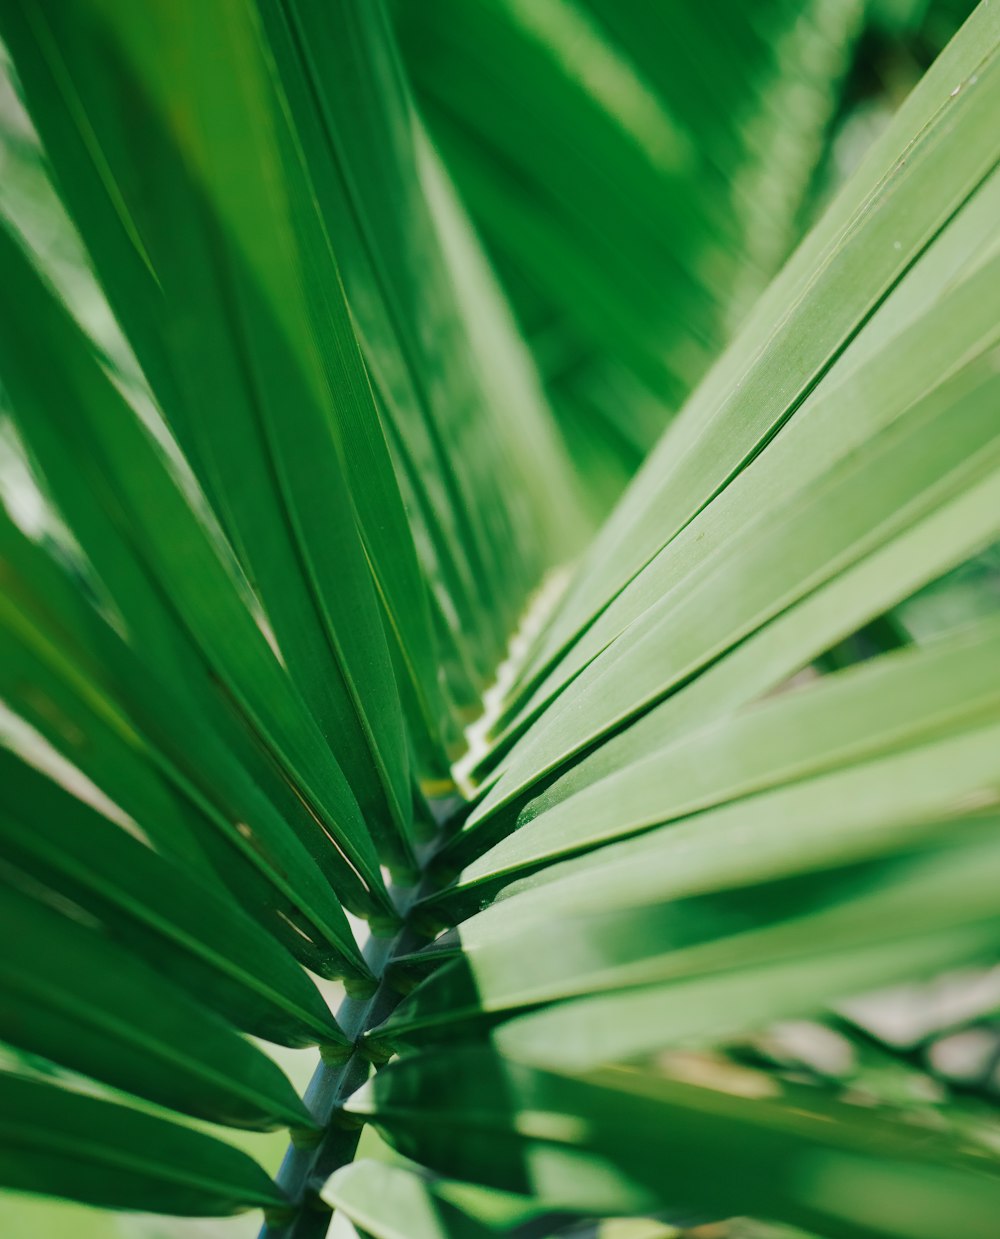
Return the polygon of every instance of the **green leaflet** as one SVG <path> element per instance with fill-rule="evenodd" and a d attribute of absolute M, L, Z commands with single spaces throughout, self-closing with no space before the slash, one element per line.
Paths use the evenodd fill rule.
<path fill-rule="evenodd" d="M 336 1171 L 323 1189 L 323 1198 L 335 1208 L 342 1210 L 357 1226 L 377 1239 L 487 1239 L 491 1236 L 524 1234 L 520 1225 L 544 1216 L 546 1211 L 525 1198 L 419 1173 L 415 1168 L 361 1159 Z"/>
<path fill-rule="evenodd" d="M 782 942 L 782 907 L 782 890 L 790 891 L 792 918 L 804 904 L 822 907 L 824 878 L 810 897 L 810 881 L 793 882 L 802 875 L 834 871 L 873 858 L 869 918 L 861 901 L 861 934 L 872 933 L 872 947 L 905 932 L 890 890 L 895 882 L 900 900 L 912 896 L 918 915 L 911 932 L 924 941 L 937 899 L 944 928 L 979 918 L 987 936 L 973 938 L 973 955 L 991 940 L 990 841 L 983 860 L 974 846 L 967 861 L 960 859 L 949 891 L 943 859 L 928 862 L 930 877 L 916 877 L 908 856 L 912 848 L 980 832 L 975 814 L 996 804 L 997 741 L 996 704 L 987 691 L 985 706 L 972 702 L 966 723 L 943 724 L 941 737 L 903 745 L 890 728 L 882 737 L 887 753 L 749 795 L 713 809 L 694 804 L 688 818 L 549 867 L 509 887 L 504 898 L 427 951 L 399 964 L 420 969 L 440 957 L 445 963 L 402 1002 L 377 1035 L 403 1038 L 428 1027 L 445 1036 L 455 1020 L 602 989 L 643 984 L 682 958 L 672 945 L 733 933 L 732 968 L 739 966 L 740 930 L 756 924 Z M 822 956 L 851 940 L 853 912 L 844 912 L 847 922 L 818 923 L 812 938 L 807 922 L 786 932 L 792 950 Z M 828 700 L 861 684 L 878 685 L 884 673 L 923 655 L 887 656 L 885 668 L 862 668 L 818 687 Z M 452 920 L 468 913 L 490 888 L 472 889 L 428 901 L 427 913 Z M 783 1014 L 743 1004 L 752 1025 Z M 723 894 L 769 883 L 776 893 L 748 897 Z M 778 699 L 759 711 L 793 705 L 786 717 L 794 732 L 795 701 Z M 927 950 L 909 952 L 909 967 L 923 968 Z M 669 765 L 656 783 L 661 795 L 670 795 Z M 833 887 L 849 894 L 852 882 L 847 868 Z M 982 877 L 984 905 L 975 908 L 974 879 Z M 904 965 L 889 952 L 885 979 Z M 847 948 L 840 973 L 849 979 L 851 954 Z M 555 1036 L 552 1053 L 564 1054 L 564 1036 Z M 626 1038 L 635 1023 L 614 1021 Z M 529 945 L 542 939 L 552 948 L 539 953 Z M 957 963 L 969 947 L 959 934 Z M 996 820 L 987 815 L 982 826 L 988 837 Z M 672 946 L 657 960 L 656 941 Z M 801 1002 L 801 985 L 787 996 Z M 464 958 L 450 962 L 457 945 Z M 758 737 L 767 743 L 766 722 Z"/>
<path fill-rule="evenodd" d="M 1000 532 L 1000 470 L 995 470 L 882 547 L 876 550 L 780 615 L 634 723 L 572 766 L 543 795 L 541 803 L 560 798 L 616 769 L 620 756 L 627 762 L 657 749 L 688 727 L 697 727 L 774 689 L 824 651 L 941 574 L 987 546 Z"/>
<path fill-rule="evenodd" d="M 993 353 L 988 351 L 912 406 L 904 415 L 833 466 L 805 493 L 774 502 L 674 594 L 669 594 L 629 629 L 628 639 L 613 644 L 578 676 L 513 750 L 503 774 L 474 812 L 452 850 L 456 856 L 466 855 L 497 829 L 488 820 L 498 807 L 525 793 L 531 784 L 697 675 L 700 670 L 808 594 L 994 471 L 1000 459 L 994 411 L 998 391 Z"/>
<path fill-rule="evenodd" d="M 289 670 L 341 764 L 349 767 L 372 828 L 393 862 L 404 869 L 412 863 L 406 839 L 410 811 L 407 760 L 397 693 L 368 562 L 361 544 L 346 478 L 337 415 L 347 424 L 368 417 L 368 452 L 359 465 L 389 470 L 388 458 L 344 307 L 332 318 L 338 286 L 336 269 L 327 253 L 331 292 L 320 318 L 303 290 L 282 169 L 282 136 L 262 67 L 248 51 L 232 60 L 230 80 L 220 78 L 221 62 L 184 56 L 183 46 L 211 48 L 220 40 L 252 48 L 254 31 L 237 6 L 196 20 L 173 13 L 169 30 L 158 30 L 155 15 L 118 23 L 110 40 L 103 30 L 105 17 L 83 5 L 45 16 L 33 11 L 29 62 L 55 54 L 39 34 L 52 19 L 70 27 L 50 37 L 75 41 L 78 61 L 93 60 L 101 85 L 81 91 L 86 123 L 110 159 L 157 281 L 161 334 L 175 381 L 164 399 L 164 411 L 203 478 L 269 617 Z M 121 132 L 114 98 L 135 92 L 135 75 L 142 80 L 143 142 Z M 216 317 L 218 331 L 190 331 L 192 307 Z M 245 143 L 232 143 L 234 116 L 255 115 Z M 296 152 L 286 152 L 288 190 L 295 190 Z M 270 191 L 248 196 L 244 186 L 252 179 Z M 155 70 L 142 59 L 152 47 L 160 61 Z M 316 321 L 328 326 L 327 338 L 316 340 Z M 367 686 L 363 699 L 356 680 L 363 669 Z M 171 45 L 176 64 L 169 70 L 165 57 Z M 65 106 L 57 90 L 51 103 Z"/>
<path fill-rule="evenodd" d="M 994 7 L 981 4 L 959 35 L 935 63 L 822 218 L 755 307 L 745 327 L 717 363 L 644 466 L 628 494 L 604 526 L 572 588 L 525 672 L 529 681 L 765 446 L 902 276 L 996 164 L 998 155 L 993 116 L 1000 84 L 997 53 L 998 20 Z"/>
<path fill-rule="evenodd" d="M 990 1239 L 1000 1190 L 987 1158 L 959 1150 L 948 1137 L 881 1118 L 869 1110 L 827 1100 L 812 1090 L 748 1072 L 750 1098 L 725 1089 L 698 1088 L 646 1072 L 612 1067 L 580 1079 L 542 1072 L 496 1058 L 486 1048 L 468 1047 L 406 1057 L 379 1073 L 350 1103 L 351 1111 L 371 1118 L 406 1155 L 507 1191 L 530 1192 L 548 1206 L 605 1214 L 654 1211 L 664 1205 L 707 1211 L 710 1216 L 752 1213 L 845 1239 L 932 1239 L 960 1215 L 964 1234 Z M 864 1204 L 877 1199 L 878 1211 Z"/>
<path fill-rule="evenodd" d="M 563 1049 L 559 1070 L 576 1071 L 600 1065 L 617 1052 L 629 1057 L 666 1046 L 702 1046 L 748 1035 L 776 1019 L 815 1016 L 861 989 L 876 989 L 904 980 L 923 980 L 950 969 L 983 963 L 996 956 L 997 934 L 986 922 L 977 927 L 942 930 L 893 941 L 833 950 L 816 957 L 753 961 L 743 955 L 737 971 L 638 986 L 621 992 L 592 995 L 516 1019 L 497 1033 L 498 1045 L 515 1058 L 546 1064 L 552 1037 L 560 1038 Z M 831 923 L 830 929 L 838 932 L 842 926 Z"/>
<path fill-rule="evenodd" d="M 937 850 L 915 861 L 909 851 L 928 834 L 940 844 L 943 830 L 911 830 L 884 859 L 754 886 L 749 876 L 734 890 L 705 886 L 685 898 L 665 892 L 655 904 L 639 890 L 626 905 L 614 866 L 608 888 L 574 914 L 530 919 L 523 929 L 508 920 L 506 932 L 489 939 L 481 928 L 478 942 L 419 986 L 373 1035 L 402 1042 L 454 1037 L 465 1021 L 580 996 L 583 1002 L 522 1019 L 495 1034 L 502 1048 L 546 1067 L 569 1070 L 648 1052 L 681 1041 L 719 1041 L 730 1033 L 750 1031 L 776 1019 L 809 1014 L 831 1000 L 909 976 L 917 977 L 991 957 L 1000 936 L 989 887 L 998 855 L 996 817 L 960 828 L 953 822 L 956 854 Z M 674 1000 L 664 991 L 652 1017 L 639 1019 L 636 989 L 726 973 L 703 997 L 693 984 Z M 546 951 L 532 953 L 529 943 L 544 935 Z M 611 995 L 620 991 L 621 1011 Z"/>
<path fill-rule="evenodd" d="M 398 460 L 417 501 L 412 515 L 422 556 L 430 549 L 442 572 L 447 612 L 445 619 L 455 642 L 465 647 L 481 677 L 489 678 L 528 593 L 553 557 L 564 553 L 567 536 L 578 538 L 572 485 L 544 405 L 506 312 L 415 116 L 381 7 L 344 0 L 334 5 L 263 0 L 259 6 L 336 249 L 375 386 L 384 401 Z"/>
<path fill-rule="evenodd" d="M 538 915 L 555 918 L 581 909 L 625 907 L 631 899 L 647 902 L 712 891 L 832 866 L 903 849 L 930 833 L 948 829 L 947 822 L 995 805 L 996 721 L 935 740 L 728 804 L 554 865 L 509 887 L 503 899 L 461 928 L 463 942 L 474 952 L 478 941 L 504 929 L 504 922 L 523 926 Z"/>
<path fill-rule="evenodd" d="M 323 975 L 369 976 L 345 917 L 319 867 L 267 797 L 213 729 L 187 691 L 192 682 L 153 671 L 118 635 L 88 600 L 85 589 L 0 514 L 0 557 L 7 591 L 0 607 L 0 640 L 4 649 L 2 685 L 5 697 L 63 755 L 140 822 L 160 849 L 217 874 L 243 905 L 308 966 Z"/>
<path fill-rule="evenodd" d="M 994 172 L 893 292 L 779 434 L 731 483 L 618 594 L 533 692 L 501 736 L 504 748 L 573 677 L 648 611 L 708 567 L 744 529 L 749 520 L 795 493 L 805 493 L 831 466 L 895 420 L 960 366 L 991 345 L 997 334 L 998 299 L 993 221 L 1000 208 L 1000 173 Z"/>
<path fill-rule="evenodd" d="M 6 1187 L 27 1191 L 43 1191 L 101 1207 L 204 1216 L 225 1216 L 252 1208 L 281 1209 L 288 1204 L 282 1193 L 249 1157 L 212 1137 L 131 1109 L 32 1080 L 1 1074 L 0 1079 L 0 1181 Z"/>
<path fill-rule="evenodd" d="M 431 630 L 437 607 L 434 584 L 464 612 L 467 595 L 474 589 L 464 547 L 441 544 L 441 526 L 428 538 L 424 520 L 455 522 L 461 512 L 444 507 L 430 477 L 443 467 L 439 448 L 421 438 L 420 396 L 396 335 L 404 329 L 375 258 L 369 254 L 369 231 L 376 220 L 360 216 L 355 197 L 358 172 L 344 167 L 337 148 L 336 112 L 350 107 L 352 122 L 360 121 L 350 102 L 356 91 L 371 92 L 369 77 L 376 68 L 369 58 L 349 58 L 336 74 L 336 91 L 323 79 L 315 79 L 315 56 L 303 41 L 302 20 L 317 24 L 326 55 L 344 56 L 344 40 L 331 38 L 332 13 L 267 2 L 256 5 L 271 48 L 274 75 L 290 115 L 291 134 L 308 177 L 309 195 L 318 210 L 312 229 L 324 247 L 335 252 L 373 388 L 368 400 L 377 403 L 392 459 L 379 495 L 358 443 L 349 446 L 349 463 L 355 471 L 354 492 L 373 565 L 389 609 L 391 622 L 401 635 L 402 657 L 418 662 L 422 671 L 414 680 L 420 709 L 409 717 L 440 744 L 456 745 L 455 723 L 440 691 L 434 657 L 448 662 L 451 642 L 470 644 L 467 634 Z M 429 590 L 417 596 L 412 587 L 391 586 L 401 576 L 400 535 L 385 517 L 386 504 L 414 527 L 405 539 L 416 542 Z M 394 123 L 378 125 L 376 142 L 399 141 Z M 315 260 L 310 265 L 309 287 L 322 291 Z M 360 84 L 349 85 L 345 74 L 360 74 Z M 383 245 L 392 242 L 382 228 L 377 231 Z M 415 251 L 410 261 L 422 262 L 426 259 Z M 401 417 L 408 433 L 400 438 Z M 408 571 L 419 572 L 416 557 Z M 411 441 L 414 429 L 420 444 Z"/>
<path fill-rule="evenodd" d="M 180 619 L 254 733 L 266 745 L 311 812 L 301 818 L 300 834 L 335 882 L 376 906 L 388 906 L 375 853 L 349 786 L 239 592 L 222 549 L 193 508 L 163 448 L 102 373 L 74 325 L 50 295 L 6 232 L 0 232 L 0 258 L 6 286 L 16 291 L 22 312 L 3 340 L 2 364 L 18 423 L 60 506 L 70 520 L 79 505 L 100 505 L 100 518 L 124 536 L 151 577 L 171 582 L 169 623 Z M 124 594 L 126 582 L 105 580 L 130 629 L 148 621 L 148 590 Z M 91 530 L 77 527 L 82 546 L 102 573 L 101 547 L 85 535 Z M 329 848 L 327 830 L 336 838 L 340 851 Z M 119 548 L 112 541 L 102 548 L 116 554 Z M 73 444 L 72 468 L 65 452 Z"/>
<path fill-rule="evenodd" d="M 626 743 L 617 745 L 615 771 L 573 793 L 557 783 L 522 812 L 516 830 L 461 872 L 457 891 L 513 879 L 520 870 L 530 870 L 661 823 L 903 748 L 925 738 L 967 729 L 971 723 L 1000 717 L 1000 620 L 990 619 L 938 642 L 890 655 L 777 696 L 648 749 L 644 744 L 631 762 Z"/>
<path fill-rule="evenodd" d="M 309 978 L 262 928 L 219 894 L 166 857 L 161 857 L 6 751 L 0 750 L 0 832 L 5 860 L 101 920 L 115 938 L 204 1003 L 255 1035 L 290 1045 L 322 1043 L 345 1046 L 347 1042 Z"/>
<path fill-rule="evenodd" d="M 584 684 L 617 666 L 657 624 L 668 633 L 671 613 L 689 604 L 688 595 L 700 588 L 712 589 L 712 574 L 748 570 L 754 554 L 760 566 L 779 545 L 769 536 L 776 523 L 795 523 L 777 534 L 800 555 L 808 552 L 809 524 L 803 524 L 818 484 L 862 464 L 862 449 L 874 455 L 908 424 L 918 427 L 921 409 L 962 390 L 962 369 L 993 364 L 985 360 L 995 346 L 998 305 L 993 220 L 1000 205 L 1000 177 L 994 174 L 933 246 L 776 439 L 631 581 L 525 703 L 501 739 L 500 755 L 552 701 L 554 716 L 567 702 L 582 719 L 574 694 Z M 527 767 L 516 748 L 498 767 L 499 783 L 473 817 L 481 817 L 515 793 Z M 707 623 L 724 626 L 738 615 L 744 599 L 722 605 L 726 586 L 720 579 Z M 777 575 L 769 577 L 773 604 L 786 603 Z M 825 647 L 818 645 L 797 662 L 788 661 L 786 675 Z M 541 746 L 537 728 L 528 747 L 534 760 Z M 800 577 L 799 589 L 815 587 L 815 578 Z M 794 555 L 778 571 L 795 574 Z M 929 425 L 913 433 L 932 435 Z M 742 653 L 736 648 L 734 672 Z"/>
<path fill-rule="evenodd" d="M 5 589 L 0 608 L 0 696 L 98 786 L 110 792 L 116 803 L 136 820 L 145 821 L 155 846 L 197 868 L 208 868 L 189 811 L 134 749 L 136 740 L 130 724 L 95 685 L 90 651 L 104 644 L 108 664 L 113 664 L 113 652 L 118 648 L 122 662 L 130 661 L 119 637 L 90 604 L 67 571 L 43 547 L 29 540 L 0 508 L 0 565 Z"/>
<path fill-rule="evenodd" d="M 287 1079 L 273 1062 L 219 1019 L 79 917 L 28 896 L 6 884 L 0 885 L 0 906 L 9 941 L 0 969 L 8 1001 L 0 1018 L 0 1037 L 14 1045 L 135 1094 L 186 1113 L 234 1126 L 268 1129 L 278 1126 L 311 1126 L 310 1116 Z"/>

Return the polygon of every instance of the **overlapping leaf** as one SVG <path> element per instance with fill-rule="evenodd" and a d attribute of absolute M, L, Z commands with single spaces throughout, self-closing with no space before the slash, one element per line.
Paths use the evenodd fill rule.
<path fill-rule="evenodd" d="M 801 1086 L 781 1085 L 764 1075 L 720 1080 L 718 1088 L 693 1086 L 649 1073 L 614 1067 L 579 1078 L 530 1070 L 492 1057 L 487 1049 L 471 1047 L 401 1061 L 378 1075 L 350 1104 L 355 1113 L 370 1115 L 407 1154 L 508 1191 L 531 1192 L 551 1206 L 598 1213 L 646 1212 L 681 1203 L 707 1217 L 749 1213 L 802 1226 L 826 1235 L 871 1239 L 901 1235 L 929 1239 L 958 1218 L 964 1234 L 990 1236 L 1000 1187 L 988 1157 L 955 1149 L 948 1140 L 848 1105 L 825 1102 Z"/>
<path fill-rule="evenodd" d="M 227 1124 L 265 1129 L 281 1125 L 310 1126 L 309 1114 L 275 1063 L 151 968 L 136 962 L 129 952 L 77 918 L 5 884 L 0 885 L 0 907 L 11 942 L 0 968 L 7 1001 L 0 1022 L 0 1039 L 137 1095 L 181 1111 Z"/>
<path fill-rule="evenodd" d="M 547 630 L 526 681 L 530 685 L 569 632 L 588 629 L 526 707 L 514 733 L 553 702 L 532 729 L 530 745 L 514 747 L 469 825 L 522 793 L 534 781 L 694 676 L 772 621 L 783 624 L 799 605 L 896 539 L 903 543 L 922 520 L 990 477 L 996 444 L 991 421 L 995 310 L 982 317 L 968 307 L 948 319 L 956 334 L 922 377 L 908 362 L 958 304 L 941 297 L 956 269 L 986 290 L 986 256 L 963 245 L 964 222 L 990 253 L 997 151 L 986 120 L 996 35 L 989 12 L 981 11 L 921 85 L 888 134 L 898 145 L 876 150 L 762 301 L 754 319 L 706 380 L 605 528 L 560 612 Z M 817 381 L 849 339 L 834 337 L 838 315 L 853 334 L 905 271 L 908 229 L 911 263 L 968 198 L 972 200 L 941 240 L 942 254 L 931 250 L 817 387 Z M 961 156 L 970 163 L 964 179 L 945 172 L 957 149 L 952 125 L 969 131 Z M 791 365 L 776 373 L 779 356 L 803 364 L 808 345 L 820 370 L 790 379 Z M 767 313 L 796 276 L 802 289 L 773 323 Z M 843 441 L 834 446 L 821 427 L 849 407 Z M 969 432 L 967 455 L 947 431 L 952 411 Z M 952 192 L 938 204 L 919 185 L 925 175 Z M 936 455 L 934 418 L 957 455 Z M 964 97 L 949 84 L 963 73 L 970 82 L 962 114 L 952 110 Z M 784 669 L 789 675 L 825 648 L 821 643 Z M 826 625 L 838 640 L 838 615 L 827 599 Z M 846 281 L 840 293 L 826 285 L 836 278 Z M 869 386 L 881 371 L 888 386 Z M 593 590 L 594 611 L 583 596 Z"/>
<path fill-rule="evenodd" d="M 437 1169 L 537 1195 L 554 1207 L 616 1183 L 593 1211 L 651 1208 L 663 1197 L 635 1195 L 636 1154 L 610 1146 L 613 1103 L 546 1108 L 534 1074 L 521 1090 L 518 1061 L 559 1076 L 558 1089 L 581 1087 L 607 1063 L 675 1046 L 721 1043 L 780 1018 L 813 1013 L 850 992 L 995 956 L 997 710 L 994 664 L 995 622 L 750 706 L 834 643 L 997 536 L 995 137 L 986 118 L 996 45 L 995 18 L 981 10 L 770 293 L 611 520 L 528 668 L 482 799 L 437 862 L 462 868 L 457 883 L 423 902 L 429 920 L 459 921 L 459 929 L 394 965 L 401 984 L 417 985 L 372 1038 L 409 1051 L 358 1099 L 404 1153 Z M 822 1217 L 771 1178 L 772 1201 L 719 1203 L 717 1176 L 703 1199 L 726 1211 L 751 1211 L 834 1234 L 926 1233 L 899 1193 L 893 1221 L 862 1205 L 850 1218 Z M 667 1135 L 651 1139 L 650 1189 L 678 1154 Z M 573 1177 L 545 1179 L 549 1158 L 531 1148 L 531 1137 L 558 1145 L 552 1167 L 581 1165 Z M 871 1175 L 892 1174 L 889 1145 L 873 1140 Z M 413 1119 L 436 1104 L 434 1132 Z M 969 135 L 960 155 L 948 145 L 958 128 Z M 955 1142 L 941 1150 L 946 1162 L 963 1157 Z M 460 1055 L 476 1063 L 463 1084 Z M 505 886 L 492 908 L 466 919 Z M 802 364 L 799 388 L 782 387 Z M 636 1088 L 656 1088 L 643 1068 Z"/>
<path fill-rule="evenodd" d="M 0 513 L 0 534 L 6 590 L 2 612 L 4 698 L 64 756 L 142 825 L 158 848 L 205 872 L 217 874 L 240 902 L 309 967 L 322 974 L 365 978 L 369 975 L 342 910 L 333 899 L 323 872 L 256 781 L 209 724 L 210 699 L 193 692 L 198 680 L 170 677 L 147 665 L 95 608 L 80 577 L 69 574 Z"/>
<path fill-rule="evenodd" d="M 205 883 L 135 839 L 8 752 L 0 750 L 0 829 L 6 862 L 95 917 L 125 946 L 250 1033 L 290 1045 L 322 1042 L 333 1047 L 347 1044 L 318 992 L 305 974 L 261 927 Z"/>
<path fill-rule="evenodd" d="M 61 1195 L 107 1208 L 206 1216 L 224 1216 L 254 1208 L 282 1210 L 289 1202 L 251 1158 L 213 1138 L 147 1114 L 40 1082 L 2 1073 L 0 1077 L 0 1173 L 5 1184 L 22 1190 Z"/>
<path fill-rule="evenodd" d="M 909 98 L 856 172 L 759 302 L 744 329 L 703 382 L 596 540 L 585 565 L 531 664 L 530 675 L 539 670 L 576 634 L 755 457 L 790 417 L 921 254 L 990 173 L 998 160 L 990 123 L 997 86 L 997 17 L 990 6 L 981 6 Z"/>
<path fill-rule="evenodd" d="M 516 1239 L 526 1239 L 559 1222 L 529 1199 L 419 1173 L 414 1167 L 360 1159 L 336 1173 L 324 1188 L 323 1199 L 346 1214 L 359 1228 L 379 1239 L 484 1239 L 501 1234 Z"/>

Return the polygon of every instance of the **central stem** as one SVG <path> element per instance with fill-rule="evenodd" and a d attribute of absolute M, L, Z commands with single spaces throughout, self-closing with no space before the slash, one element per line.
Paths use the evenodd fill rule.
<path fill-rule="evenodd" d="M 338 1025 L 356 1048 L 346 1060 L 319 1063 L 303 1099 L 323 1132 L 317 1143 L 290 1145 L 276 1178 L 279 1185 L 289 1197 L 295 1212 L 291 1218 L 265 1223 L 257 1239 L 324 1239 L 332 1214 L 319 1195 L 325 1183 L 338 1168 L 354 1160 L 362 1124 L 341 1118 L 343 1104 L 368 1078 L 372 1064 L 359 1047 L 364 1034 L 387 1018 L 403 996 L 387 982 L 387 968 L 396 957 L 412 952 L 427 940 L 411 926 L 409 914 L 416 901 L 434 887 L 426 875 L 417 887 L 389 888 L 404 923 L 392 938 L 370 936 L 363 950 L 364 957 L 378 984 L 374 991 L 366 997 L 345 996 L 337 1012 Z M 453 799 L 434 806 L 434 816 L 442 829 L 456 807 Z M 437 838 L 419 853 L 422 873 L 438 842 Z"/>

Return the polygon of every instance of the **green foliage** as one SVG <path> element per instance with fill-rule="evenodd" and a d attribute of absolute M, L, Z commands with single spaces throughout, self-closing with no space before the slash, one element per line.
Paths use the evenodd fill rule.
<path fill-rule="evenodd" d="M 590 506 L 602 516 L 793 245 L 795 225 L 864 9 L 856 0 L 767 1 L 749 6 L 724 0 L 711 24 L 695 7 L 588 0 L 433 0 L 419 5 L 396 0 L 397 26 L 423 112 L 505 282 L 547 385 L 570 451 L 587 474 Z"/>
<path fill-rule="evenodd" d="M 842 1239 L 993 1239 L 998 1214 L 995 992 L 894 1041 L 863 1014 L 900 983 L 983 974 L 1000 949 L 1000 656 L 996 556 L 1000 527 L 1000 15 L 983 0 L 848 175 L 840 143 L 865 108 L 866 75 L 911 73 L 959 24 L 958 6 L 823 0 L 674 8 L 620 0 L 397 0 L 171 0 L 9 0 L 0 29 L 27 112 L 6 105 L 0 272 L 10 311 L 0 332 L 0 911 L 8 945 L 0 964 L 0 1185 L 119 1210 L 217 1218 L 262 1209 L 267 1239 L 360 1233 L 381 1239 L 673 1235 L 706 1223 L 727 1234 L 812 1233 Z M 287 1128 L 289 1151 L 275 1180 L 225 1136 Z M 938 1071 L 933 1052 L 972 1022 L 992 1047 L 964 1074 Z M 319 1048 L 313 1081 L 302 1097 L 266 1045 Z M 786 1048 L 808 1019 L 805 1050 Z"/>

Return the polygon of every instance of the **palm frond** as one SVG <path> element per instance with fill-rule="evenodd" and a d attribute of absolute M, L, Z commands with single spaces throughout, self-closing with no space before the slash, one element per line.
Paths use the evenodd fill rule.
<path fill-rule="evenodd" d="M 3 139 L 18 185 L 0 194 L 0 279 L 13 309 L 0 333 L 0 842 L 0 910 L 9 946 L 0 965 L 0 1184 L 113 1208 L 209 1217 L 262 1208 L 266 1239 L 310 1239 L 334 1226 L 387 1239 L 595 1234 L 603 1218 L 651 1218 L 676 1228 L 746 1216 L 844 1239 L 992 1239 L 1000 1200 L 990 1082 L 938 1087 L 934 1103 L 862 1105 L 847 1076 L 782 1057 L 776 1022 L 813 1018 L 856 1053 L 877 1040 L 857 996 L 993 964 L 1000 946 L 1000 623 L 990 593 L 1000 521 L 1000 144 L 1000 17 L 983 0 L 769 284 L 821 190 L 819 170 L 850 57 L 863 33 L 919 21 L 847 0 L 666 12 L 628 0 L 488 0 L 386 9 L 370 0 L 219 0 L 218 4 L 11 0 L 0 21 L 31 121 Z M 278 1176 L 196 1124 L 291 1134 Z M 304 1097 L 260 1040 L 320 1051 Z M 910 1079 L 932 1069 L 928 1055 L 884 1045 Z M 589 545 L 590 524 L 637 465 L 639 472 Z M 971 1008 L 986 1030 L 996 1001 Z M 334 1017 L 328 981 L 347 990 Z"/>

